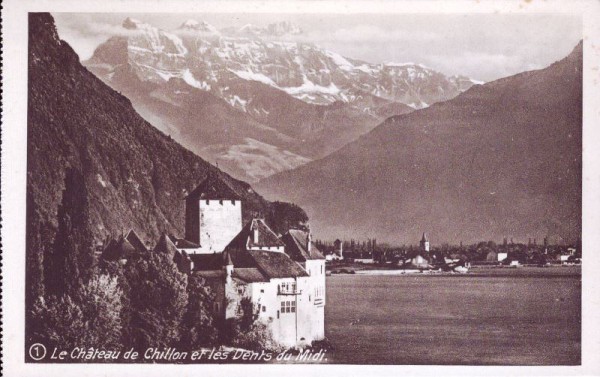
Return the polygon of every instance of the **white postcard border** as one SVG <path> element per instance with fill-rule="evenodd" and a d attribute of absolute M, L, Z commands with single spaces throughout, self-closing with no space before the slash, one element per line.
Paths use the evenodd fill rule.
<path fill-rule="evenodd" d="M 514 1 L 285 1 L 200 1 L 173 0 L 169 1 L 113 0 L 94 1 L 60 0 L 5 0 L 2 5 L 3 68 L 2 77 L 2 257 L 2 362 L 3 374 L 9 376 L 131 376 L 198 375 L 207 376 L 258 375 L 265 376 L 298 375 L 350 375 L 373 376 L 410 374 L 415 375 L 486 375 L 493 376 L 516 375 L 600 375 L 600 256 L 600 121 L 600 1 L 548 1 L 544 0 Z M 226 13 L 230 12 L 325 13 L 513 13 L 517 14 L 540 13 L 569 13 L 582 15 L 583 23 L 584 57 L 583 136 L 583 246 L 585 257 L 582 272 L 583 285 L 582 294 L 582 366 L 564 367 L 401 366 L 305 365 L 226 365 L 71 364 L 65 365 L 24 363 L 25 217 L 27 96 L 27 45 L 28 41 L 27 12 L 111 12 Z"/>

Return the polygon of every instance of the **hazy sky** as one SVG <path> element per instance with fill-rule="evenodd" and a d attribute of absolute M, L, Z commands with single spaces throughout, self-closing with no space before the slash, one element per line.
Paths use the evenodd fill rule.
<path fill-rule="evenodd" d="M 528 70 L 542 68 L 567 55 L 581 38 L 581 21 L 578 17 L 560 14 L 514 15 L 491 14 L 487 15 L 398 15 L 348 14 L 341 15 L 305 14 L 149 14 L 90 14 L 54 13 L 60 36 L 74 48 L 82 60 L 89 58 L 97 46 L 111 36 L 122 33 L 121 23 L 128 15 L 166 30 L 174 29 L 187 19 L 205 20 L 219 29 L 226 27 L 241 27 L 249 23 L 260 26 L 279 21 L 291 21 L 303 29 L 303 34 L 292 39 L 312 43 L 335 51 L 347 57 L 378 63 L 383 62 L 411 62 L 424 64 L 449 75 L 462 74 L 478 80 L 488 81 Z"/>

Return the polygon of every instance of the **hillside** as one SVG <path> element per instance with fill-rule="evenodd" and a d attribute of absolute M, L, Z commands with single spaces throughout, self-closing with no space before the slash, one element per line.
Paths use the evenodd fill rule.
<path fill-rule="evenodd" d="M 126 18 L 121 27 L 123 34 L 115 36 L 98 46 L 93 55 L 84 65 L 109 85 L 129 98 L 138 112 L 147 120 L 189 149 L 212 162 L 218 161 L 223 169 L 238 178 L 254 181 L 325 156 L 369 131 L 389 116 L 403 114 L 455 96 L 473 85 L 473 81 L 465 77 L 447 77 L 433 69 L 416 64 L 375 64 L 349 59 L 313 44 L 280 40 L 286 35 L 300 35 L 303 31 L 293 24 L 282 23 L 263 28 L 248 25 L 238 30 L 219 30 L 207 23 L 189 20 L 175 30 L 163 30 L 139 20 Z"/>
<path fill-rule="evenodd" d="M 297 207 L 281 203 L 268 203 L 247 184 L 230 177 L 180 145 L 148 123 L 136 113 L 129 100 L 106 85 L 80 64 L 78 57 L 69 45 L 59 39 L 52 16 L 44 13 L 29 13 L 29 74 L 27 187 L 44 221 L 44 244 L 50 244 L 56 223 L 56 212 L 63 193 L 65 169 L 70 166 L 83 172 L 89 194 L 90 215 L 96 239 L 100 239 L 109 234 L 114 235 L 132 228 L 147 241 L 155 242 L 163 230 L 182 237 L 184 229 L 184 197 L 189 192 L 212 171 L 231 186 L 244 201 L 244 217 L 246 221 L 255 213 L 261 213 L 271 222 L 288 224 L 305 218 L 304 212 Z"/>
<path fill-rule="evenodd" d="M 391 117 L 369 133 L 327 157 L 296 169 L 264 179 L 255 186 L 264 195 L 294 201 L 307 210 L 318 236 L 333 239 L 340 237 L 375 237 L 380 241 L 416 243 L 422 231 L 427 231 L 434 243 L 500 239 L 505 235 L 520 239 L 549 237 L 553 240 L 573 241 L 581 232 L 582 144 L 582 47 L 580 43 L 568 57 L 542 70 L 528 72 L 473 87 L 455 98 L 406 115 Z"/>

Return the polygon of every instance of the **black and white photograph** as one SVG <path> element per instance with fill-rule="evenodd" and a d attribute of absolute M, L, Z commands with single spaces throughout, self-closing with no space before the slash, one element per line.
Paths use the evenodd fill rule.
<path fill-rule="evenodd" d="M 239 2 L 137 1 L 138 6 L 116 1 L 83 5 L 61 0 L 56 4 L 32 0 L 22 7 L 10 0 L 9 26 L 19 24 L 15 39 L 3 49 L 3 90 L 2 177 L 3 300 L 3 359 L 12 375 L 221 375 L 279 375 L 287 369 L 290 375 L 353 374 L 344 366 L 355 366 L 357 375 L 424 374 L 461 375 L 598 375 L 600 371 L 596 350 L 600 350 L 598 323 L 598 220 L 600 182 L 597 123 L 600 47 L 597 2 L 526 1 L 422 2 L 345 2 L 339 1 Z M 11 109 L 11 93 L 22 96 Z"/>

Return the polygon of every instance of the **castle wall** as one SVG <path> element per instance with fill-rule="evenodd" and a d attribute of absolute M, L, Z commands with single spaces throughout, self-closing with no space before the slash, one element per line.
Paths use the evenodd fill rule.
<path fill-rule="evenodd" d="M 201 200 L 199 203 L 199 235 L 201 247 L 199 253 L 207 253 L 222 252 L 229 243 L 242 229 L 242 206 L 240 201 L 222 200 Z"/>
<path fill-rule="evenodd" d="M 310 275 L 307 279 L 307 290 L 309 294 L 308 306 L 305 310 L 309 315 L 306 321 L 310 322 L 310 334 L 311 340 L 320 340 L 324 339 L 324 307 L 326 303 L 326 281 L 325 260 L 309 260 L 305 262 L 305 269 Z"/>
<path fill-rule="evenodd" d="M 325 275 L 323 265 L 323 275 L 320 267 L 325 261 L 310 261 L 314 275 L 309 277 L 273 279 L 269 282 L 263 282 L 247 284 L 231 280 L 224 284 L 221 280 L 221 287 L 216 287 L 217 301 L 222 302 L 221 313 L 227 318 L 239 318 L 242 313 L 240 306 L 242 298 L 248 297 L 258 312 L 259 320 L 266 324 L 271 332 L 275 341 L 287 347 L 294 347 L 309 344 L 315 340 L 320 340 L 324 338 Z M 283 294 L 279 287 L 283 284 L 296 284 L 296 289 Z"/>

